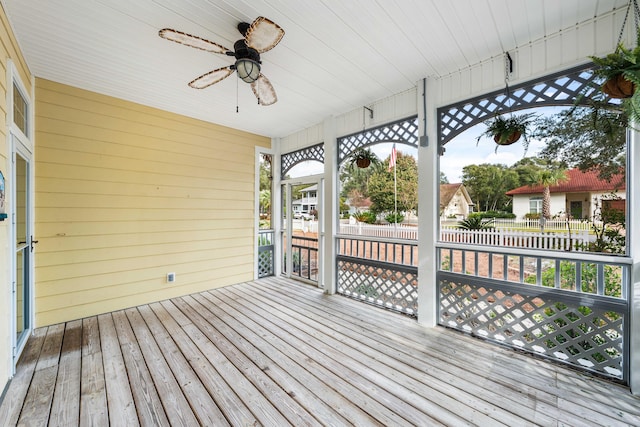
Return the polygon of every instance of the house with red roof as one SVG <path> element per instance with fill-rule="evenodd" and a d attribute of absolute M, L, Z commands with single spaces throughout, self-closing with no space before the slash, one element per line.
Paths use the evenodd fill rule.
<path fill-rule="evenodd" d="M 572 218 L 578 219 L 592 218 L 597 204 L 608 205 L 613 208 L 625 210 L 626 188 L 626 181 L 624 175 L 620 174 L 613 176 L 608 180 L 599 179 L 597 171 L 591 171 L 583 172 L 577 169 L 567 170 L 567 179 L 554 186 L 550 186 L 551 200 L 551 215 L 558 215 L 570 214 Z M 513 212 L 519 219 L 528 214 L 541 213 L 542 207 L 543 185 L 530 186 L 526 185 L 508 191 L 506 195 L 513 197 Z"/>

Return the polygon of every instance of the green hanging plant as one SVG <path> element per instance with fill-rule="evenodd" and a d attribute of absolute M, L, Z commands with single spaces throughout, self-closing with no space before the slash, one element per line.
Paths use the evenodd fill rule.
<path fill-rule="evenodd" d="M 592 56 L 588 57 L 599 67 L 594 70 L 595 75 L 604 78 L 604 82 L 601 87 L 601 90 L 612 98 L 624 99 L 633 97 L 640 85 L 640 37 L 639 35 L 636 48 L 631 49 L 627 48 L 620 42 L 615 51 L 603 57 Z"/>
<path fill-rule="evenodd" d="M 522 138 L 525 151 L 526 152 L 529 144 L 528 133 L 528 129 L 537 116 L 533 113 L 527 113 L 518 115 L 497 115 L 491 120 L 485 122 L 487 128 L 484 133 L 477 138 L 478 143 L 482 137 L 493 138 L 494 142 L 499 146 L 505 146 L 513 144 Z"/>
<path fill-rule="evenodd" d="M 636 48 L 626 48 L 622 42 L 622 37 L 629 13 L 633 7 L 636 23 L 640 18 L 640 11 L 636 0 L 630 0 L 626 15 L 623 23 L 617 45 L 614 52 L 602 57 L 594 56 L 588 56 L 597 67 L 594 71 L 595 75 L 604 79 L 604 81 L 599 89 L 610 98 L 621 99 L 621 106 L 629 119 L 636 123 L 640 122 L 640 76 L 640 31 L 636 27 Z"/>
<path fill-rule="evenodd" d="M 367 168 L 371 163 L 375 164 L 379 164 L 379 159 L 371 149 L 362 147 L 357 149 L 351 154 L 350 158 L 350 162 L 360 168 Z"/>

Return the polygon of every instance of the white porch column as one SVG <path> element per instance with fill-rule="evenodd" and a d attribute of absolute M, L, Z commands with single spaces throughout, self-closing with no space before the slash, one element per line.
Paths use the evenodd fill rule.
<path fill-rule="evenodd" d="M 336 291 L 336 281 L 335 258 L 336 254 L 335 235 L 338 230 L 338 216 L 337 195 L 338 189 L 336 173 L 337 153 L 337 145 L 335 125 L 335 117 L 331 116 L 324 120 L 323 124 L 324 146 L 324 187 L 322 213 L 323 224 L 319 225 L 323 228 L 324 235 L 323 264 L 322 285 L 326 294 L 334 294 Z"/>
<path fill-rule="evenodd" d="M 281 262 L 283 253 L 282 242 L 280 239 L 282 230 L 282 203 L 281 180 L 280 172 L 281 170 L 281 138 L 272 138 L 272 149 L 273 153 L 272 160 L 272 189 L 272 228 L 274 231 L 274 275 L 277 277 L 282 274 Z"/>
<path fill-rule="evenodd" d="M 417 99 L 420 142 L 418 152 L 418 257 L 418 276 L 419 280 L 418 291 L 418 322 L 426 326 L 432 327 L 436 325 L 437 319 L 436 254 L 435 248 L 439 216 L 439 193 L 438 150 L 436 121 L 437 81 L 429 78 L 418 83 Z M 425 113 L 426 115 L 426 133 L 425 130 Z M 425 144 L 425 132 L 427 139 Z"/>
<path fill-rule="evenodd" d="M 640 395 L 640 224 L 637 219 L 640 212 L 640 169 L 640 132 L 630 129 L 628 160 L 628 171 L 629 175 L 627 179 L 628 191 L 628 210 L 633 216 L 628 215 L 627 225 L 630 254 L 633 260 L 630 284 L 631 288 L 631 295 L 630 304 L 631 308 L 630 323 L 630 359 L 629 363 L 630 373 L 629 385 L 633 394 Z"/>

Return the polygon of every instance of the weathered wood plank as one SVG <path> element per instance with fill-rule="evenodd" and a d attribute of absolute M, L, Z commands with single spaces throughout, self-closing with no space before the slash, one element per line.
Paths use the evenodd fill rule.
<path fill-rule="evenodd" d="M 138 307 L 139 311 L 157 342 L 168 365 L 174 373 L 179 373 L 176 377 L 182 390 L 197 418 L 201 425 L 221 426 L 229 425 L 226 419 L 197 376 L 174 341 L 150 307 L 145 305 Z"/>
<path fill-rule="evenodd" d="M 190 318 L 192 322 L 197 322 L 199 327 L 192 323 L 184 326 L 184 329 L 199 349 L 216 368 L 221 375 L 232 388 L 237 395 L 244 400 L 247 406 L 263 425 L 289 425 L 287 420 L 244 375 L 244 373 L 236 368 L 224 355 L 218 348 L 215 343 L 198 328 L 202 326 L 205 330 L 208 328 L 205 324 L 200 325 L 199 316 L 182 298 L 177 298 L 172 301 L 182 312 Z"/>
<path fill-rule="evenodd" d="M 28 393 L 25 399 L 18 425 L 33 426 L 45 426 L 47 425 L 54 393 L 61 347 L 64 329 L 64 324 L 57 324 L 49 327 L 42 347 Z"/>
<path fill-rule="evenodd" d="M 482 342 L 458 332 L 455 340 L 450 339 L 451 334 L 457 333 L 442 328 L 424 329 L 415 327 L 415 321 L 404 316 L 399 316 L 383 311 L 378 319 L 369 317 L 371 313 L 358 311 L 360 303 L 348 298 L 339 298 L 329 304 L 325 304 L 310 292 L 305 295 L 298 294 L 299 289 L 289 287 L 283 294 L 284 301 L 306 301 L 303 310 L 310 310 L 322 317 L 331 319 L 331 322 L 339 322 L 363 337 L 364 344 L 389 341 L 399 348 L 419 358 L 422 354 L 424 358 L 441 358 L 442 362 L 457 363 L 461 358 L 464 362 L 456 366 L 470 372 L 484 372 L 484 368 L 490 371 L 495 364 L 499 363 L 506 367 L 504 376 L 508 378 L 513 377 L 518 384 L 525 383 L 539 390 L 542 384 L 549 388 L 556 388 L 555 371 L 547 369 L 548 363 L 534 359 L 526 366 L 518 368 L 517 358 L 512 360 L 513 351 L 489 345 L 477 345 Z M 355 321 L 354 311 L 364 324 Z M 367 326 L 371 324 L 376 324 L 375 331 Z M 546 391 L 537 397 L 544 399 Z M 461 354 L 461 348 L 470 350 Z M 555 404 L 555 400 L 549 400 L 550 404 Z M 276 283 L 276 289 L 282 289 Z M 271 280 L 265 287 L 270 287 Z M 440 337 L 446 338 L 440 341 Z"/>
<path fill-rule="evenodd" d="M 57 324 L 49 327 L 38 360 L 36 367 L 36 371 L 53 367 L 57 367 L 59 361 L 62 342 L 65 328 L 65 324 Z"/>
<path fill-rule="evenodd" d="M 232 425 L 258 425 L 259 421 L 230 386 L 218 372 L 203 352 L 199 349 L 191 338 L 181 326 L 175 320 L 185 316 L 171 301 L 164 301 L 160 303 L 151 304 L 151 307 L 167 329 L 185 355 L 188 355 L 187 359 L 202 383 L 226 417 Z M 182 324 L 184 325 L 191 324 L 191 320 Z"/>
<path fill-rule="evenodd" d="M 98 321 L 104 368 L 105 383 L 106 389 L 109 412 L 109 420 L 111 425 L 134 426 L 138 426 L 138 418 L 133 397 L 130 386 L 128 377 L 113 320 L 111 314 L 98 315 Z"/>
<path fill-rule="evenodd" d="M 436 403 L 423 398 L 412 390 L 397 387 L 397 383 L 372 369 L 369 363 L 361 363 L 363 355 L 345 353 L 335 349 L 336 342 L 329 344 L 322 340 L 322 334 L 315 330 L 303 328 L 296 320 L 280 314 L 277 310 L 286 310 L 285 306 L 271 307 L 261 307 L 252 294 L 251 309 L 246 301 L 249 297 L 248 293 L 245 297 L 236 295 L 237 301 L 243 311 L 253 311 L 264 318 L 274 316 L 278 329 L 282 329 L 282 336 L 286 336 L 286 341 L 295 341 L 306 347 L 304 351 L 316 361 L 326 366 L 336 374 L 344 377 L 353 385 L 365 391 L 370 405 L 379 405 L 387 408 L 390 416 L 397 418 L 393 423 L 406 424 L 416 424 L 428 416 L 434 419 L 434 422 L 452 425 L 465 423 L 464 414 L 448 411 Z M 231 294 L 239 291 L 235 289 L 226 289 L 216 294 Z M 481 419 L 485 416 L 470 409 L 467 413 Z"/>
<path fill-rule="evenodd" d="M 96 317 L 84 318 L 82 324 L 82 344 L 80 406 L 80 426 L 86 426 L 107 425 L 109 421 L 102 354 L 100 347 L 100 336 Z"/>
<path fill-rule="evenodd" d="M 235 309 L 233 316 L 246 316 L 267 328 L 272 335 L 271 342 L 278 342 L 285 352 L 292 357 L 297 357 L 297 361 L 313 373 L 322 375 L 322 379 L 360 408 L 385 425 L 399 425 L 409 423 L 408 419 L 415 419 L 422 418 L 434 424 L 440 424 L 439 422 L 393 395 L 378 387 L 357 373 L 347 368 L 339 362 L 340 355 L 335 353 L 329 355 L 317 349 L 315 345 L 295 336 L 290 329 L 295 329 L 295 325 L 289 325 L 284 322 L 273 320 L 270 314 L 266 317 L 235 302 L 232 297 L 228 297 L 222 293 L 216 293 L 224 302 Z"/>
<path fill-rule="evenodd" d="M 287 351 L 280 346 L 276 347 L 268 337 L 268 332 L 256 323 L 245 325 L 241 317 L 233 317 L 223 310 L 224 303 L 215 304 L 210 301 L 207 293 L 202 293 L 204 297 L 197 300 L 210 311 L 213 318 L 206 316 L 227 339 L 232 340 L 236 331 L 234 343 L 240 350 L 258 365 L 263 372 L 279 384 L 281 388 L 306 408 L 313 408 L 310 412 L 321 422 L 331 425 L 370 425 L 375 423 L 374 419 L 347 400 L 327 384 L 321 381 L 309 372 L 304 366 L 297 363 L 289 356 Z"/>
<path fill-rule="evenodd" d="M 246 376 L 277 409 L 282 414 L 288 419 L 291 424 L 299 426 L 310 426 L 319 425 L 316 419 L 303 407 L 295 400 L 289 390 L 284 390 L 269 377 L 264 371 L 265 366 L 258 366 L 255 361 L 237 349 L 237 334 L 233 333 L 229 339 L 218 330 L 219 322 L 212 322 L 206 309 L 198 300 L 202 299 L 199 294 L 197 300 L 192 296 L 183 297 L 184 301 L 201 314 L 196 323 L 203 332 L 214 342 L 220 350 L 240 371 L 244 372 Z"/>
<path fill-rule="evenodd" d="M 96 353 L 101 352 L 101 348 L 99 331 L 99 327 L 97 317 L 90 317 L 82 319 L 82 357 L 86 356 Z"/>
<path fill-rule="evenodd" d="M 0 425 L 172 425 L 442 425 L 496 425 L 619 426 L 640 425 L 640 399 L 631 395 L 627 389 L 540 359 L 535 359 L 444 328 L 423 328 L 410 318 L 371 307 L 346 297 L 324 295 L 320 290 L 282 278 L 269 278 L 36 330 L 27 343 L 14 378 L 0 407 Z"/>
<path fill-rule="evenodd" d="M 363 343 L 376 341 L 377 334 L 390 336 L 407 334 L 408 338 L 401 342 L 398 348 L 411 349 L 412 361 L 439 360 L 439 377 L 446 377 L 441 374 L 442 369 L 449 370 L 462 384 L 469 382 L 481 385 L 483 380 L 497 396 L 491 394 L 491 404 L 504 407 L 515 413 L 526 414 L 527 419 L 543 424 L 545 419 L 574 419 L 575 423 L 588 425 L 601 416 L 633 424 L 640 418 L 637 414 L 640 408 L 637 403 L 626 404 L 618 397 L 629 392 L 617 385 L 578 374 L 566 368 L 517 354 L 512 351 L 483 343 L 476 339 L 441 328 L 429 329 L 427 336 L 420 335 L 421 330 L 411 327 L 404 327 L 396 322 L 380 321 L 375 335 L 359 327 L 353 316 L 354 309 L 360 318 L 364 317 L 369 322 L 372 312 L 360 313 L 356 302 L 347 298 L 323 308 L 314 294 L 289 285 L 281 295 L 283 304 L 295 307 L 295 303 L 307 302 L 300 313 L 314 312 L 331 318 L 332 324 L 341 322 L 356 333 L 363 335 Z M 270 279 L 266 285 L 266 290 L 258 289 L 258 293 L 268 294 L 282 291 L 282 281 Z M 607 405 L 613 400 L 621 400 L 623 411 L 616 405 Z M 423 353 L 414 351 L 421 342 L 426 343 L 422 347 Z M 563 408 L 558 401 L 565 401 L 572 409 Z M 595 382 L 598 392 L 592 393 L 588 391 Z M 501 366 L 500 375 L 495 373 L 495 366 Z M 451 333 L 459 335 L 457 340 L 451 340 Z M 357 336 L 351 335 L 357 341 Z M 600 403 L 604 398 L 606 403 Z M 343 307 L 343 311 L 336 307 Z"/>
<path fill-rule="evenodd" d="M 162 354 L 164 352 L 159 347 L 152 334 L 147 327 L 138 310 L 134 308 L 125 310 L 125 311 L 137 340 L 141 351 L 161 400 L 165 409 L 168 418 L 171 425 L 181 425 L 188 426 L 197 425 L 198 421 L 190 407 L 189 404 Z"/>
<path fill-rule="evenodd" d="M 472 419 L 471 409 L 486 411 L 488 416 L 501 421 L 516 424 L 523 419 L 533 420 L 542 424 L 547 424 L 553 422 L 554 417 L 543 413 L 540 407 L 545 405 L 550 412 L 554 412 L 554 407 L 527 394 L 514 392 L 512 388 L 501 389 L 500 384 L 492 384 L 493 393 L 502 393 L 501 400 L 494 399 L 490 402 L 483 399 L 487 384 L 492 381 L 481 377 L 476 384 L 469 380 L 479 377 L 473 368 L 461 378 L 446 372 L 447 359 L 441 360 L 437 363 L 430 363 L 431 358 L 420 357 L 420 354 L 407 354 L 391 342 L 378 337 L 381 328 L 372 331 L 359 328 L 353 317 L 342 323 L 338 316 L 332 316 L 333 324 L 331 329 L 324 326 L 326 313 L 304 303 L 304 298 L 286 296 L 282 298 L 282 306 L 277 307 L 278 315 L 288 314 L 294 318 L 298 324 L 305 324 L 310 332 L 317 329 L 339 341 L 345 336 L 351 338 L 344 343 L 329 344 L 349 354 L 361 354 L 368 366 L 375 366 L 381 352 L 386 355 L 385 364 L 379 365 L 378 372 L 383 374 L 391 369 L 408 376 L 401 380 L 403 385 L 428 399 L 439 403 L 441 407 L 458 412 L 462 410 L 461 405 L 466 405 Z M 260 302 L 269 309 L 271 301 L 267 292 L 261 289 L 254 289 L 252 295 L 252 303 Z M 512 413 L 522 419 L 510 419 Z M 229 291 L 240 292 L 234 287 Z M 478 420 L 478 416 L 473 416 L 473 420 Z M 450 399 L 450 403 L 445 402 Z"/>
<path fill-rule="evenodd" d="M 128 376 L 139 419 L 141 425 L 156 426 L 169 426 L 169 422 L 143 356 L 137 342 L 128 319 L 124 311 L 117 311 L 112 314 Z"/>
<path fill-rule="evenodd" d="M 80 402 L 81 362 L 82 328 L 82 320 L 71 321 L 66 323 L 55 390 L 51 410 L 49 421 L 49 425 L 54 426 L 74 426 L 79 424 Z"/>
<path fill-rule="evenodd" d="M 0 425 L 13 425 L 17 424 L 33 375 L 40 352 L 47 332 L 47 328 L 38 328 L 33 333 L 26 344 L 18 363 L 19 367 L 0 406 Z"/>
<path fill-rule="evenodd" d="M 31 382 L 17 426 L 26 426 L 30 427 L 47 426 L 49 418 L 51 403 L 57 375 L 57 365 L 36 371 Z"/>

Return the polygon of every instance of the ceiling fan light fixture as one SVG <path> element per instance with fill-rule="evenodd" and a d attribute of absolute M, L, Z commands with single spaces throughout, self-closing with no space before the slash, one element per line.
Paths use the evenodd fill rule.
<path fill-rule="evenodd" d="M 260 75 L 260 64 L 256 61 L 247 58 L 243 58 L 236 61 L 235 65 L 238 75 L 244 82 L 248 83 L 252 83 L 258 79 Z"/>

